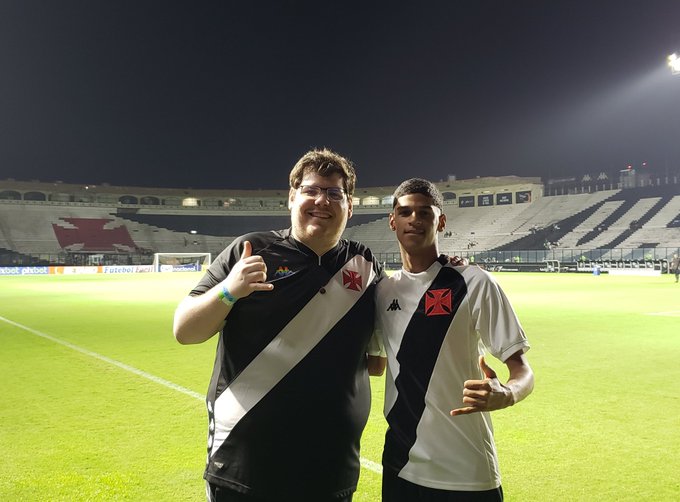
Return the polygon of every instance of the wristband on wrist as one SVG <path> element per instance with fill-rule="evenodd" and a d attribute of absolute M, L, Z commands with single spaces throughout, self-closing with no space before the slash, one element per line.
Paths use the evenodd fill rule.
<path fill-rule="evenodd" d="M 224 284 L 222 284 L 222 287 L 220 292 L 218 292 L 218 296 L 221 301 L 225 304 L 229 306 L 233 306 L 236 303 L 237 299 L 232 295 L 229 292 Z"/>

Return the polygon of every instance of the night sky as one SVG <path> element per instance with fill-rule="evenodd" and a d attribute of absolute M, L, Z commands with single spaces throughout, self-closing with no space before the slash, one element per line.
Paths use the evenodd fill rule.
<path fill-rule="evenodd" d="M 200 1 L 0 0 L 0 178 L 165 187 L 286 188 L 289 169 L 308 148 L 327 146 L 355 161 L 359 186 L 393 185 L 415 175 L 434 180 L 504 175 L 559 177 L 636 166 L 659 170 L 680 168 L 680 75 L 672 77 L 665 58 L 680 47 L 680 1 L 517 0 L 513 1 L 456 0 L 416 2 L 292 1 Z"/>

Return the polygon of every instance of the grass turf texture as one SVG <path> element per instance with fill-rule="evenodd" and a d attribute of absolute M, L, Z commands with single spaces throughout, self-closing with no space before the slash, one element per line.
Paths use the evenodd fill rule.
<path fill-rule="evenodd" d="M 0 277 L 0 316 L 54 338 L 49 339 L 0 319 L 0 378 L 3 384 L 0 412 L 0 500 L 144 500 L 203 501 L 204 491 L 201 478 L 205 456 L 206 416 L 202 400 L 213 364 L 215 340 L 196 346 L 179 346 L 170 335 L 174 307 L 199 278 L 198 273 L 95 276 Z M 535 392 L 519 406 L 493 413 L 506 499 L 512 501 L 579 500 L 676 500 L 680 498 L 680 398 L 676 388 L 680 375 L 680 288 L 671 277 L 630 277 L 507 273 L 495 275 L 511 299 L 533 345 L 528 356 L 537 376 Z M 374 403 L 362 443 L 362 456 L 379 464 L 385 425 L 381 415 L 383 379 L 372 379 Z M 363 468 L 355 502 L 375 502 L 380 500 L 380 475 Z M 194 392 L 190 396 L 110 363 L 114 360 Z M 505 380 L 504 366 L 491 357 L 489 362 Z M 304 483 L 304 465 L 299 468 Z"/>

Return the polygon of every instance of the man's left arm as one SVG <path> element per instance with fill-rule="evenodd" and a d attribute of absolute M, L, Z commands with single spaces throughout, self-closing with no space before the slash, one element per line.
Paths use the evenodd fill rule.
<path fill-rule="evenodd" d="M 517 351 L 505 361 L 509 371 L 509 378 L 505 384 L 501 383 L 493 369 L 486 364 L 484 356 L 480 356 L 479 361 L 480 366 L 485 376 L 484 380 L 469 380 L 464 383 L 463 396 L 464 407 L 455 409 L 449 413 L 453 416 L 461 415 L 484 411 L 493 411 L 512 406 L 526 397 L 532 392 L 534 385 L 534 374 L 525 356 L 522 351 Z"/>

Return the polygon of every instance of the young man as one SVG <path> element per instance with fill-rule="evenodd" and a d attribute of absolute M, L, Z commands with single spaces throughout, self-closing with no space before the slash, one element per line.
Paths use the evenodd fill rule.
<path fill-rule="evenodd" d="M 351 162 L 329 150 L 312 150 L 302 157 L 290 173 L 289 207 L 291 212 L 291 228 L 287 230 L 251 233 L 238 238 L 216 259 L 194 290 L 182 302 L 175 313 L 174 334 L 179 343 L 201 343 L 220 331 L 214 370 L 207 396 L 209 423 L 208 457 L 206 473 L 208 501 L 315 501 L 351 501 L 360 471 L 359 440 L 369 415 L 370 395 L 367 367 L 367 346 L 373 332 L 375 286 L 383 270 L 364 245 L 339 239 L 351 214 L 355 175 Z"/>
<path fill-rule="evenodd" d="M 442 211 L 442 196 L 434 184 L 422 179 L 411 179 L 402 183 L 394 193 L 393 211 L 389 218 L 390 227 L 397 234 L 404 268 L 378 285 L 376 303 L 377 331 L 382 333 L 386 350 L 388 373 L 386 378 L 385 415 L 389 425 L 383 455 L 383 502 L 500 501 L 503 495 L 489 412 L 513 405 L 528 395 L 533 389 L 533 373 L 524 355 L 529 346 L 518 320 L 506 297 L 491 275 L 475 266 L 453 266 L 446 256 L 439 256 L 437 234 L 445 229 L 446 218 Z M 510 377 L 504 385 L 483 358 L 484 348 L 507 365 Z"/>

